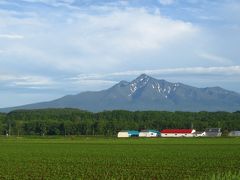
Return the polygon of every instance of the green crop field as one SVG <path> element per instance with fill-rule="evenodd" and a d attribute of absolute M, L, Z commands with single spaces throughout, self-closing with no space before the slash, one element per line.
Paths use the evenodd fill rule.
<path fill-rule="evenodd" d="M 61 137 L 49 138 L 41 138 L 25 137 L 21 138 L 11 137 L 12 138 L 0 137 L 0 179 L 83 179 L 178 179 L 240 179 L 240 138 L 178 138 L 168 138 L 142 139 L 138 138 L 132 139 L 127 139 L 83 137 L 59 138 Z"/>

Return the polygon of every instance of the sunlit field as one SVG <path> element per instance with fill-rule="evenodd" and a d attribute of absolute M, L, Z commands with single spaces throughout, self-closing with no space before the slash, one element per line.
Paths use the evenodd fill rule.
<path fill-rule="evenodd" d="M 56 137 L 47 138 L 21 137 L 0 137 L 0 179 L 212 179 L 231 178 L 240 179 L 239 171 L 240 163 L 240 138 L 167 138 L 139 139 L 141 138 L 127 139 L 108 138 L 100 137 L 70 137 L 66 138 Z"/>

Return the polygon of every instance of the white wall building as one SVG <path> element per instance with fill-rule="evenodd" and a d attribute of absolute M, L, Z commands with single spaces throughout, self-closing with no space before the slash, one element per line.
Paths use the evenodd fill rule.
<path fill-rule="evenodd" d="M 240 131 L 231 131 L 229 134 L 229 136 L 236 136 L 234 137 L 240 136 Z"/>
<path fill-rule="evenodd" d="M 139 137 L 156 137 L 160 136 L 160 132 L 156 130 L 144 130 L 139 133 Z"/>
<path fill-rule="evenodd" d="M 206 136 L 209 137 L 220 137 L 222 135 L 221 128 L 207 128 L 205 131 Z"/>

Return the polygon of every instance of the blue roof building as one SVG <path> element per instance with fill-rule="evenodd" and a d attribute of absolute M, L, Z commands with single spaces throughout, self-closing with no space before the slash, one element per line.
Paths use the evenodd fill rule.
<path fill-rule="evenodd" d="M 118 137 L 138 137 L 139 135 L 139 131 L 133 130 L 125 130 L 127 131 L 122 131 L 118 132 Z"/>

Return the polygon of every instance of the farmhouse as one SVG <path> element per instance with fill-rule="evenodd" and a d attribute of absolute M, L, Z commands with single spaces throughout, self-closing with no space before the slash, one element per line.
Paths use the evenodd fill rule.
<path fill-rule="evenodd" d="M 229 134 L 229 136 L 240 136 L 240 131 L 231 131 Z"/>
<path fill-rule="evenodd" d="M 156 130 L 143 130 L 139 133 L 139 137 L 156 137 L 160 136 L 160 132 Z"/>
<path fill-rule="evenodd" d="M 164 137 L 194 137 L 195 135 L 196 130 L 192 129 L 165 129 L 161 131 L 161 136 Z"/>
<path fill-rule="evenodd" d="M 139 136 L 139 132 L 134 130 L 125 130 L 127 131 L 122 131 L 118 132 L 118 133 L 117 137 L 121 138 L 128 137 L 138 137 Z"/>
<path fill-rule="evenodd" d="M 221 128 L 209 128 L 205 130 L 205 136 L 212 137 L 218 137 L 222 135 Z"/>

